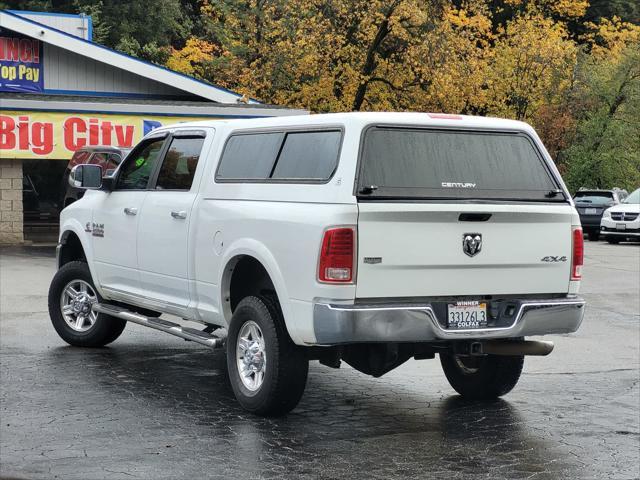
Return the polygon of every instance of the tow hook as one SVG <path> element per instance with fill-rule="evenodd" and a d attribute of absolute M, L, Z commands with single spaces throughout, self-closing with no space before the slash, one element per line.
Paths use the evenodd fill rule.
<path fill-rule="evenodd" d="M 470 355 L 484 355 L 483 343 L 481 342 L 472 342 L 469 347 L 469 351 Z"/>

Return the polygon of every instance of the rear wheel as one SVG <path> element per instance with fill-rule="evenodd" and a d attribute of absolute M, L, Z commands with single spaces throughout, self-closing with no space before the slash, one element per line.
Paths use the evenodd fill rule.
<path fill-rule="evenodd" d="M 234 312 L 229 328 L 227 340 L 227 367 L 232 388 L 237 399 L 243 408 L 257 415 L 274 416 L 286 414 L 297 405 L 304 391 L 308 370 L 308 361 L 301 348 L 293 344 L 286 331 L 280 310 L 276 303 L 265 297 L 250 296 L 241 300 Z"/>
<path fill-rule="evenodd" d="M 51 282 L 48 298 L 48 306 L 51 321 L 58 335 L 65 341 L 71 345 L 85 347 L 100 347 L 112 342 L 119 337 L 126 325 L 126 321 L 92 311 L 92 305 L 102 300 L 95 287 L 87 263 L 75 261 L 66 264 L 58 270 Z"/>
<path fill-rule="evenodd" d="M 470 356 L 447 354 L 439 354 L 444 373 L 452 387 L 463 397 L 479 400 L 493 399 L 506 394 L 514 388 L 520 378 L 524 361 L 524 356 L 500 356 L 496 355 Z"/>

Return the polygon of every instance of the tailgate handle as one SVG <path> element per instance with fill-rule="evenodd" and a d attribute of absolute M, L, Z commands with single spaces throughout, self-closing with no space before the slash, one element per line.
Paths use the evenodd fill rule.
<path fill-rule="evenodd" d="M 460 221 L 477 222 L 481 222 L 489 220 L 493 214 L 487 213 L 460 213 L 458 220 Z"/>

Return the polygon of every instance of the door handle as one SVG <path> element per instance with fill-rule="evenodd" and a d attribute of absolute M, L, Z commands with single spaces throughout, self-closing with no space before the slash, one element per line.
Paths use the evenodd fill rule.
<path fill-rule="evenodd" d="M 125 207 L 124 209 L 124 213 L 127 215 L 133 215 L 131 216 L 137 215 L 138 209 L 136 208 Z"/>
<path fill-rule="evenodd" d="M 176 219 L 186 219 L 187 215 L 187 212 L 185 211 L 171 211 L 171 216 Z"/>

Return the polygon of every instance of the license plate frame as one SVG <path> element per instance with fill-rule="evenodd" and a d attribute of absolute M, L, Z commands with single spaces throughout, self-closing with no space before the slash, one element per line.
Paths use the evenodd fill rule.
<path fill-rule="evenodd" d="M 626 230 L 626 224 L 622 223 L 616 223 L 616 230 L 618 230 L 622 231 Z"/>
<path fill-rule="evenodd" d="M 597 213 L 597 209 L 595 208 L 585 208 L 585 214 L 588 215 L 596 215 Z"/>
<path fill-rule="evenodd" d="M 486 302 L 474 301 L 465 301 L 447 304 L 447 328 L 451 330 L 473 330 L 487 328 L 487 306 Z"/>

